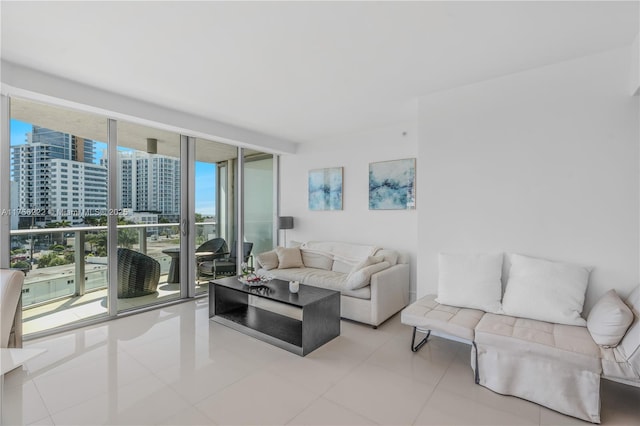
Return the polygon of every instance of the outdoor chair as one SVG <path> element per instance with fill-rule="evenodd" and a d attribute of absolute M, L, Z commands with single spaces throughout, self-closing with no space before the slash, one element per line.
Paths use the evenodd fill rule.
<path fill-rule="evenodd" d="M 118 248 L 117 257 L 118 274 L 117 278 L 118 286 L 118 298 L 131 298 L 156 293 L 160 275 L 160 263 L 151 257 L 139 252 L 125 248 Z"/>
<path fill-rule="evenodd" d="M 237 267 L 237 246 L 234 242 L 232 246 L 231 251 L 226 257 L 217 258 L 211 261 L 203 262 L 203 268 L 207 270 L 209 275 L 211 275 L 215 278 L 222 276 L 232 276 L 236 275 Z M 253 246 L 253 242 L 243 242 L 243 262 L 248 264 Z"/>
<path fill-rule="evenodd" d="M 197 279 L 200 279 L 204 275 L 209 276 L 213 276 L 212 265 L 213 260 L 230 255 L 226 241 L 222 238 L 214 238 L 205 242 L 198 247 L 195 252 L 197 265 Z"/>

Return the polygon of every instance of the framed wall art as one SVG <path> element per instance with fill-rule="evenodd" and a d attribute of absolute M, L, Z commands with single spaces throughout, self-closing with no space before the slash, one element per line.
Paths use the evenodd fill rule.
<path fill-rule="evenodd" d="M 416 162 L 415 158 L 369 163 L 369 210 L 390 210 L 415 209 L 416 204 L 415 191 L 415 184 Z"/>
<path fill-rule="evenodd" d="M 308 196 L 309 210 L 342 210 L 343 206 L 343 167 L 319 169 L 309 171 L 308 188 Z"/>

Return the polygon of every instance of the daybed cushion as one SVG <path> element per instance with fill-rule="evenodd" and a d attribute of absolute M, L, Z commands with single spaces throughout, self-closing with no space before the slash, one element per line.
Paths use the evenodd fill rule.
<path fill-rule="evenodd" d="M 587 327 L 592 337 L 597 344 L 606 347 L 614 347 L 618 345 L 633 321 L 634 316 L 631 310 L 620 298 L 615 290 L 611 289 L 602 296 L 596 303 L 591 310 L 587 319 Z"/>
<path fill-rule="evenodd" d="M 501 309 L 502 286 L 501 279 L 503 258 L 503 254 L 456 254 L 440 253 L 438 259 L 439 274 L 438 289 L 438 296 L 435 300 L 439 303 L 460 307 L 484 310 L 488 312 L 499 313 Z"/>
<path fill-rule="evenodd" d="M 477 371 L 480 384 L 498 393 L 517 396 L 537 403 L 566 414 L 596 423 L 600 423 L 600 399 L 599 395 L 601 367 L 598 348 L 585 327 L 564 325 L 508 316 L 486 313 L 475 328 L 475 339 L 477 350 Z"/>
<path fill-rule="evenodd" d="M 513 254 L 511 258 L 511 267 L 508 281 L 502 303 L 503 312 L 508 315 L 561 324 L 585 326 L 587 322 L 581 317 L 590 270 L 584 267 L 576 265 L 539 259 Z"/>
<path fill-rule="evenodd" d="M 299 268 L 304 266 L 302 259 L 301 253 L 299 247 L 291 248 L 277 247 L 276 252 L 278 259 L 278 269 Z"/>
<path fill-rule="evenodd" d="M 428 295 L 413 303 L 404 309 L 401 314 L 401 323 L 419 328 L 422 330 L 430 330 L 443 333 L 469 341 L 473 341 L 474 337 L 474 329 L 484 314 L 484 312 L 479 310 L 442 305 L 435 301 L 435 295 Z"/>

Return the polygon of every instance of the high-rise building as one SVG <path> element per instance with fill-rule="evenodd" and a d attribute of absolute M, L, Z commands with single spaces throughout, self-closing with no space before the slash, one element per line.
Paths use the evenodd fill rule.
<path fill-rule="evenodd" d="M 104 156 L 96 165 L 96 142 L 73 135 L 33 125 L 33 131 L 26 135 L 25 144 L 12 146 L 12 180 L 19 185 L 19 197 L 12 202 L 12 206 L 19 215 L 18 228 L 26 228 L 45 225 L 50 222 L 65 221 L 75 224 L 83 223 L 85 216 L 105 215 L 107 209 L 107 162 Z M 138 212 L 148 212 L 170 221 L 177 221 L 180 213 L 180 162 L 177 158 L 137 151 L 118 151 L 118 208 Z"/>
<path fill-rule="evenodd" d="M 157 213 L 159 217 L 172 221 L 178 220 L 180 212 L 180 162 L 177 158 L 156 154 L 150 154 L 140 151 L 118 151 L 118 199 L 119 207 L 130 209 L 136 212 L 146 212 Z"/>
<path fill-rule="evenodd" d="M 12 147 L 12 178 L 19 186 L 18 205 L 12 205 L 19 217 L 18 228 L 28 228 L 34 226 L 43 226 L 50 222 L 63 220 L 75 224 L 82 223 L 84 216 L 93 211 L 106 211 L 107 195 L 107 168 L 95 163 L 95 141 L 33 125 L 33 131 L 27 135 L 26 143 Z"/>

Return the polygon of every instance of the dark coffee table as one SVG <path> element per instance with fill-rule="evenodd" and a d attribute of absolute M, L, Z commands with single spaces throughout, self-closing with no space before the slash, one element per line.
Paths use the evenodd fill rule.
<path fill-rule="evenodd" d="M 304 356 L 327 342 L 340 335 L 340 292 L 301 284 L 298 293 L 289 293 L 288 282 L 276 279 L 271 280 L 263 286 L 255 287 L 243 284 L 235 276 L 209 281 L 209 317 L 214 321 L 299 355 Z M 301 309 L 302 313 L 301 320 L 296 319 L 249 304 L 249 295 L 281 303 Z"/>

